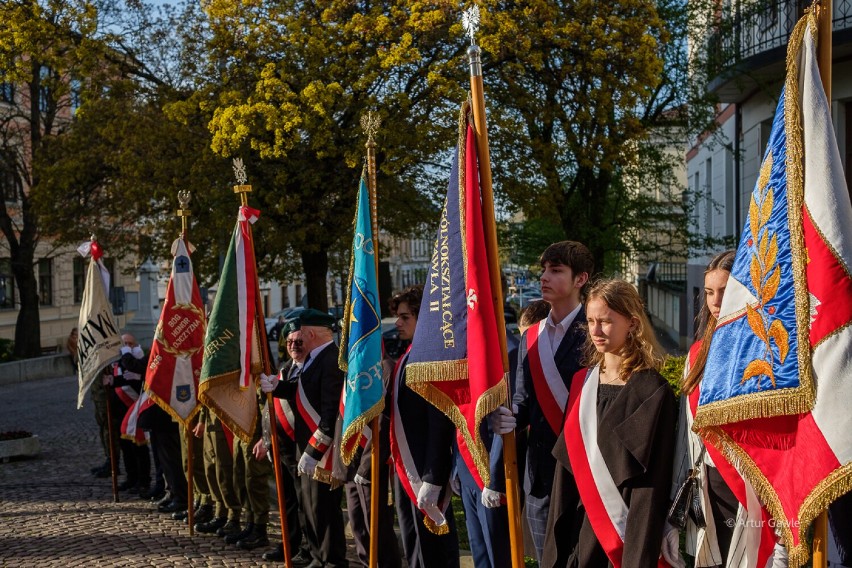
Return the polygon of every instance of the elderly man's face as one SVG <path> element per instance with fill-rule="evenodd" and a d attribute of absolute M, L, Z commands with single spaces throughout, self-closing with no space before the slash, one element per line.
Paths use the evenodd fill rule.
<path fill-rule="evenodd" d="M 286 339 L 286 346 L 289 356 L 296 361 L 301 362 L 305 359 L 306 355 L 304 347 L 303 348 L 302 334 L 301 330 L 296 330 L 289 334 Z"/>
<path fill-rule="evenodd" d="M 130 334 L 122 334 L 121 338 L 124 345 L 130 348 L 136 347 L 138 344 L 136 341 L 134 336 Z"/>

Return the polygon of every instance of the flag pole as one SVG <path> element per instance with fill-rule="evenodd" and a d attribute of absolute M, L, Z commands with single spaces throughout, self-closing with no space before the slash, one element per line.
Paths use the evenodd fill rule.
<path fill-rule="evenodd" d="M 833 29 L 832 20 L 833 11 L 832 0 L 819 0 L 814 5 L 817 12 L 817 62 L 830 114 L 832 105 L 831 93 L 832 89 L 832 33 Z M 814 533 L 812 554 L 813 558 L 813 568 L 827 568 L 827 547 L 828 525 L 827 510 L 823 510 L 814 522 Z"/>
<path fill-rule="evenodd" d="M 286 513 L 286 505 L 281 483 L 282 475 L 274 407 L 274 399 L 271 392 L 266 394 L 266 396 L 270 419 L 270 430 L 278 507 L 280 519 L 282 542 L 286 568 L 292 568 L 292 562 Z M 256 319 L 255 323 L 258 329 L 263 372 L 268 375 L 272 372 L 266 331 L 264 320 L 263 306 L 260 300 L 259 279 L 256 279 Z M 239 194 L 242 206 L 248 206 L 248 195 L 252 190 L 252 186 L 245 183 L 245 177 L 241 160 L 235 160 L 234 167 L 237 174 L 239 184 L 233 187 L 233 192 Z"/>
<path fill-rule="evenodd" d="M 373 246 L 375 262 L 376 282 L 379 282 L 379 240 L 377 218 L 376 161 L 374 136 L 380 125 L 380 119 L 378 115 L 369 112 L 361 118 L 361 125 L 366 135 L 368 185 Z M 369 530 L 370 538 L 369 568 L 376 568 L 378 559 L 379 505 L 380 492 L 379 483 L 381 467 L 380 460 L 379 416 L 375 416 L 371 423 L 372 438 L 371 465 L 371 481 L 370 526 Z"/>
<path fill-rule="evenodd" d="M 188 485 L 187 521 L 189 528 L 189 535 L 194 537 L 194 484 L 193 473 L 194 469 L 193 456 L 194 449 L 193 442 L 193 428 L 188 425 L 184 425 L 184 427 L 187 449 L 187 467 L 186 474 Z M 189 191 L 183 190 L 178 192 L 178 197 L 180 208 L 176 211 L 176 215 L 181 219 L 181 239 L 187 242 L 188 218 L 192 212 L 187 208 L 191 195 Z"/>
<path fill-rule="evenodd" d="M 472 106 L 479 164 L 480 183 L 482 193 L 483 221 L 494 309 L 505 377 L 509 370 L 504 309 L 500 263 L 499 263 L 489 146 L 488 141 L 483 80 L 479 46 L 475 42 L 475 34 L 479 26 L 479 7 L 474 5 L 465 12 L 464 23 L 471 40 L 471 44 L 467 51 L 469 62 Z M 514 431 L 502 435 L 503 446 L 503 455 L 513 568 L 520 568 L 524 567 L 523 539 L 521 531 L 519 489 L 517 463 L 516 443 Z M 511 409 L 511 390 L 507 384 L 507 394 L 506 406 Z"/>
<path fill-rule="evenodd" d="M 108 391 L 106 391 L 106 404 L 109 450 L 110 463 L 112 487 L 114 502 L 118 504 L 119 500 L 117 477 L 117 458 L 115 455 L 115 451 L 113 441 L 114 431 L 112 419 L 112 411 L 110 399 L 112 394 Z"/>

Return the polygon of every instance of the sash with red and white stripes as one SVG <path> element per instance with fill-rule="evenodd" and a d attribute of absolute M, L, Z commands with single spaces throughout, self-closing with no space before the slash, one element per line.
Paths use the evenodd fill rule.
<path fill-rule="evenodd" d="M 391 409 L 390 438 L 391 452 L 395 470 L 398 478 L 403 489 L 413 504 L 417 505 L 417 496 L 423 483 L 418 472 L 410 451 L 398 404 L 398 395 L 402 372 L 408 359 L 411 346 L 409 346 L 405 353 L 396 363 L 392 377 L 393 399 Z M 444 495 L 438 505 L 440 511 L 428 511 L 420 510 L 425 516 L 424 523 L 431 532 L 438 534 L 445 534 L 450 531 L 443 512 L 449 503 L 451 496 L 450 491 L 443 491 Z"/>
<path fill-rule="evenodd" d="M 718 472 L 739 502 L 745 513 L 745 517 L 742 521 L 750 535 L 741 542 L 731 543 L 736 546 L 744 548 L 740 551 L 727 551 L 729 555 L 733 552 L 747 560 L 748 566 L 759 568 L 767 566 L 774 553 L 774 546 L 777 539 L 775 534 L 774 523 L 770 522 L 770 514 L 761 504 L 752 485 L 740 475 L 738 471 L 713 445 L 703 441 L 707 454 L 713 462 Z M 700 383 L 688 396 L 688 406 L 691 414 L 688 426 L 690 430 L 694 419 L 700 395 Z M 697 341 L 690 350 L 688 365 L 685 376 L 694 363 L 701 346 L 701 341 Z"/>
<path fill-rule="evenodd" d="M 299 379 L 296 397 L 296 402 L 297 408 L 301 417 L 313 433 L 308 443 L 321 452 L 323 452 L 323 456 L 319 461 L 317 468 L 322 470 L 326 470 L 330 476 L 332 469 L 332 462 L 331 460 L 333 452 L 328 450 L 333 440 L 319 430 L 320 416 L 318 412 L 314 409 L 304 391 L 301 380 Z"/>
<path fill-rule="evenodd" d="M 572 382 L 569 401 L 570 409 L 565 422 L 565 439 L 570 461 L 580 496 L 588 518 L 598 540 L 614 568 L 620 568 L 624 551 L 624 543 L 629 509 L 611 475 L 598 444 L 597 392 L 599 381 L 599 366 L 579 371 Z M 661 558 L 658 563 L 658 567 L 668 567 Z M 581 381 L 582 373 L 586 378 Z"/>
<path fill-rule="evenodd" d="M 569 397 L 569 393 L 556 366 L 554 359 L 554 353 L 547 333 L 545 319 L 530 326 L 526 333 L 527 355 L 537 401 L 552 431 L 558 436 L 561 430 L 564 413 Z"/>
<path fill-rule="evenodd" d="M 254 331 L 256 324 L 256 310 L 257 306 L 256 293 L 258 289 L 255 257 L 251 225 L 259 218 L 259 211 L 244 205 L 239 208 L 238 219 L 239 231 L 236 235 L 235 250 L 237 270 L 238 305 L 239 314 L 241 362 L 240 388 L 248 388 L 252 382 L 251 376 L 253 345 L 256 335 Z"/>
<path fill-rule="evenodd" d="M 147 433 L 137 426 L 139 417 L 142 413 L 153 405 L 154 401 L 150 398 L 147 390 L 143 390 L 141 394 L 128 410 L 121 424 L 121 437 L 127 439 L 134 441 L 138 445 L 146 444 L 148 437 Z"/>
<path fill-rule="evenodd" d="M 295 416 L 292 408 L 289 402 L 284 399 L 279 398 L 275 398 L 274 408 L 278 423 L 282 428 L 290 440 L 295 442 Z M 284 377 L 281 371 L 279 373 L 279 380 L 290 380 L 297 366 L 293 363 L 288 372 L 288 377 Z"/>

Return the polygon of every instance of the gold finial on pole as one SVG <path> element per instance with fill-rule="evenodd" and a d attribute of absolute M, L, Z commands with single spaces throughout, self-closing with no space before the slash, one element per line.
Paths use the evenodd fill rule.
<path fill-rule="evenodd" d="M 191 192 L 187 190 L 180 190 L 178 193 L 178 199 L 180 206 L 176 213 L 181 219 L 181 224 L 182 226 L 181 233 L 184 237 L 186 235 L 188 222 L 187 218 L 191 215 L 191 210 L 187 208 L 191 197 Z"/>
<path fill-rule="evenodd" d="M 242 158 L 233 158 L 233 168 L 237 184 L 233 186 L 233 191 L 240 195 L 241 205 L 247 205 L 248 201 L 247 194 L 252 191 L 252 186 L 246 183 L 247 181 L 247 177 L 245 167 Z"/>
<path fill-rule="evenodd" d="M 379 276 L 379 236 L 377 220 L 376 162 L 376 157 L 375 153 L 376 145 L 374 138 L 382 122 L 379 114 L 368 111 L 360 120 L 361 126 L 367 137 L 366 147 L 367 151 L 367 184 L 369 196 L 371 226 L 377 283 Z M 378 483 L 375 483 L 371 491 L 370 512 L 370 535 L 369 568 L 376 568 L 378 563 L 378 540 L 380 507 L 379 499 L 380 495 Z M 372 471 L 376 472 L 380 471 L 379 452 L 372 452 L 371 461 Z M 372 436 L 374 440 L 379 440 L 379 420 L 377 416 L 371 423 Z"/>

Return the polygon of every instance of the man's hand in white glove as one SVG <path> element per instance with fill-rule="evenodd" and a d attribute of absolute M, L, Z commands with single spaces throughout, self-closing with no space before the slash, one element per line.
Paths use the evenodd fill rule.
<path fill-rule="evenodd" d="M 132 353 L 132 348 L 126 345 L 123 345 L 120 349 L 120 351 L 121 355 L 130 354 Z"/>
<path fill-rule="evenodd" d="M 260 387 L 263 393 L 269 393 L 273 391 L 277 385 L 278 381 L 277 376 L 272 375 L 260 374 Z"/>
<path fill-rule="evenodd" d="M 481 502 L 483 506 L 489 509 L 497 508 L 501 506 L 505 497 L 505 494 L 486 488 L 483 489 L 481 497 Z"/>
<path fill-rule="evenodd" d="M 661 551 L 663 559 L 674 568 L 685 568 L 685 561 L 680 557 L 679 546 L 679 533 L 677 529 L 666 523 L 665 527 Z"/>
<path fill-rule="evenodd" d="M 425 510 L 430 507 L 437 507 L 438 500 L 442 489 L 440 486 L 434 485 L 427 482 L 423 482 L 417 496 L 417 505 L 421 510 Z"/>
<path fill-rule="evenodd" d="M 357 473 L 354 477 L 354 482 L 359 485 L 365 486 L 369 486 L 370 484 L 370 480 L 364 477 Z"/>
<path fill-rule="evenodd" d="M 312 457 L 307 453 L 303 453 L 298 464 L 297 470 L 300 475 L 305 475 L 313 477 L 318 463 L 318 461 Z"/>
<path fill-rule="evenodd" d="M 502 435 L 514 431 L 517 425 L 517 421 L 512 410 L 504 406 L 500 406 L 494 411 L 488 415 L 489 427 L 495 434 Z M 514 412 L 517 412 L 517 406 L 513 405 Z"/>

